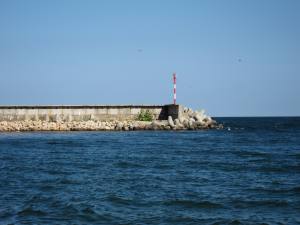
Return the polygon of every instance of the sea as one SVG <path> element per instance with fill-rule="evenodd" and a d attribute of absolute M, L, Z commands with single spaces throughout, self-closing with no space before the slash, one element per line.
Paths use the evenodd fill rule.
<path fill-rule="evenodd" d="M 87 132 L 40 132 L 0 133 L 0 224 L 147 224 L 300 224 L 300 117 L 247 117 L 242 118 L 214 118 L 225 126 L 223 130 L 175 131 Z"/>

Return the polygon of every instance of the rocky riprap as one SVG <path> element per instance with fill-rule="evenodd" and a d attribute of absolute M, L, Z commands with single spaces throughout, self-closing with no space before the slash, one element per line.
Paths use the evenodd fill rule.
<path fill-rule="evenodd" d="M 143 130 L 187 130 L 210 129 L 221 129 L 224 127 L 210 117 L 205 114 L 203 110 L 201 111 L 194 111 L 188 108 L 184 108 L 182 116 L 177 119 L 173 120 L 170 115 L 167 120 L 141 121 L 134 120 L 128 121 L 96 121 L 92 120 L 86 121 L 68 121 L 70 122 L 62 121 L 51 122 L 45 121 L 34 121 L 30 120 L 18 121 L 4 121 L 0 122 L 0 132 L 27 131 L 120 131 Z"/>

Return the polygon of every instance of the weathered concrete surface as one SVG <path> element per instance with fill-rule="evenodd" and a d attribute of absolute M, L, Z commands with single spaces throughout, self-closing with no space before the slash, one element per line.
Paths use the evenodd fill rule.
<path fill-rule="evenodd" d="M 60 121 L 64 122 L 79 121 L 87 121 L 91 120 L 98 121 L 103 121 L 118 120 L 122 121 L 129 120 L 134 120 L 142 110 L 149 110 L 153 115 L 155 120 L 166 120 L 170 115 L 174 119 L 179 118 L 182 112 L 183 108 L 181 105 L 111 105 L 79 105 L 71 106 L 63 105 L 61 106 L 0 106 L 0 121 L 23 121 L 27 120 L 32 121 L 41 121 L 56 122 Z"/>

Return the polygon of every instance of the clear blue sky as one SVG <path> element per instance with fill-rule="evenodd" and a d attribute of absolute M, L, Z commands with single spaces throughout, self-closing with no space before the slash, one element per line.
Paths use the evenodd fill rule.
<path fill-rule="evenodd" d="M 19 0 L 0 0 L 0 105 L 35 104 L 163 104 L 172 102 L 172 74 L 175 70 L 178 75 L 178 102 L 196 109 L 203 108 L 212 116 L 269 116 L 300 115 L 300 0 L 213 1 L 188 0 L 176 1 L 112 1 L 77 1 L 51 0 L 45 1 Z"/>

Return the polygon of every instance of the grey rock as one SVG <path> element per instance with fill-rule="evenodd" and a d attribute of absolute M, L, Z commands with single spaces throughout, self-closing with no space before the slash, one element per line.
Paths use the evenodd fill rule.
<path fill-rule="evenodd" d="M 115 128 L 117 130 L 122 130 L 123 128 L 123 123 L 122 122 L 118 122 Z"/>
<path fill-rule="evenodd" d="M 172 128 L 169 126 L 165 126 L 164 129 L 166 130 L 170 130 Z"/>
<path fill-rule="evenodd" d="M 150 129 L 157 130 L 159 129 L 160 125 L 158 121 L 153 121 L 149 126 Z"/>
<path fill-rule="evenodd" d="M 184 129 L 184 125 L 180 123 L 176 125 L 176 129 L 180 130 Z"/>
<path fill-rule="evenodd" d="M 179 121 L 182 125 L 185 119 L 183 116 L 181 116 L 179 117 Z"/>
<path fill-rule="evenodd" d="M 195 119 L 193 118 L 189 118 L 189 122 L 195 123 L 193 122 L 195 122 Z"/>
<path fill-rule="evenodd" d="M 184 127 L 188 128 L 188 127 L 189 120 L 188 119 L 184 119 L 183 123 L 181 123 L 185 126 Z"/>
<path fill-rule="evenodd" d="M 168 116 L 168 125 L 169 123 L 170 127 L 174 127 L 175 126 L 174 122 L 172 118 L 172 116 Z"/>
<path fill-rule="evenodd" d="M 195 123 L 190 120 L 188 123 L 188 129 L 192 129 L 191 130 L 195 129 Z"/>

